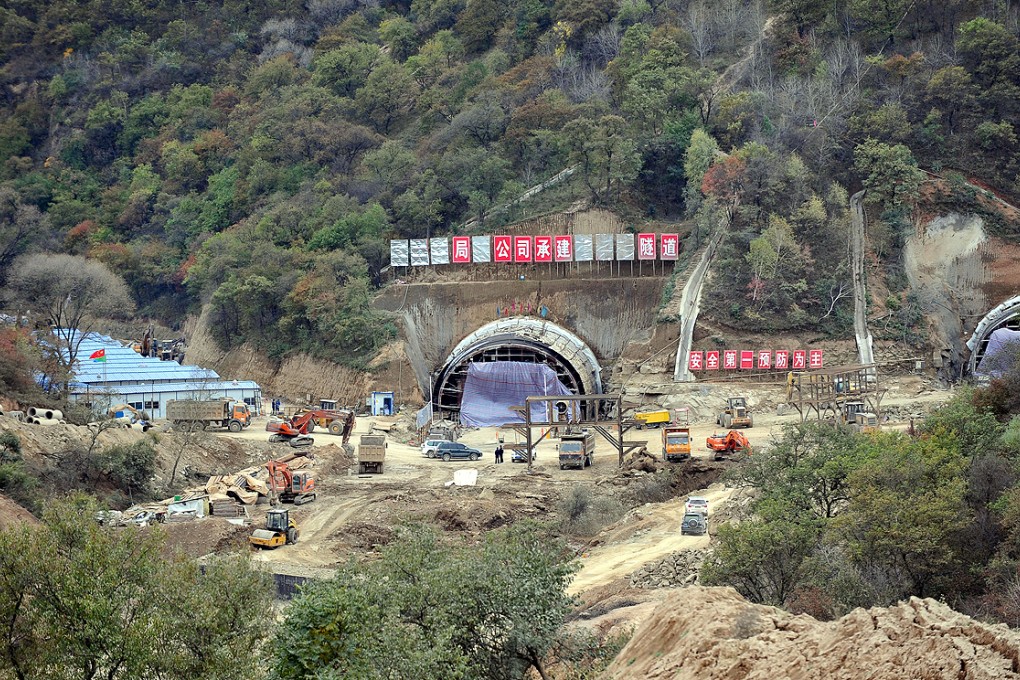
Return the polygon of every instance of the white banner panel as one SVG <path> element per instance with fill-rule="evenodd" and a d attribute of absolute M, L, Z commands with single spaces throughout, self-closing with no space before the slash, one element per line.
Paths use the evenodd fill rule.
<path fill-rule="evenodd" d="M 409 266 L 409 245 L 407 240 L 391 240 L 390 254 L 391 258 L 390 266 L 399 267 L 405 267 Z"/>
<path fill-rule="evenodd" d="M 429 248 L 427 239 L 410 239 L 410 262 L 411 266 L 424 266 L 429 265 Z"/>
<path fill-rule="evenodd" d="M 614 259 L 614 234 L 595 234 L 595 254 L 596 260 L 603 261 L 610 261 Z"/>
<path fill-rule="evenodd" d="M 449 250 L 449 239 L 446 237 L 430 238 L 430 243 L 431 263 L 434 265 L 445 265 L 450 263 Z"/>
<path fill-rule="evenodd" d="M 474 263 L 488 263 L 492 261 L 491 252 L 491 240 L 489 236 L 472 236 L 472 255 Z"/>
<path fill-rule="evenodd" d="M 630 233 L 616 234 L 616 259 L 626 261 L 635 259 L 635 251 L 634 234 Z"/>
<path fill-rule="evenodd" d="M 592 235 L 588 234 L 574 235 L 575 261 L 593 261 L 593 242 Z"/>

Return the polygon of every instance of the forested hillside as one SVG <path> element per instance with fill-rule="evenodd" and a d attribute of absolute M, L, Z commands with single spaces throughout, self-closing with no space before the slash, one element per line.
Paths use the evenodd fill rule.
<path fill-rule="evenodd" d="M 754 329 L 814 327 L 838 333 L 847 327 L 851 305 L 839 296 L 845 265 L 848 195 L 866 186 L 873 207 L 872 247 L 895 281 L 902 236 L 927 171 L 978 179 L 1008 197 L 1020 194 L 1020 58 L 1017 5 L 1006 2 L 755 0 L 413 0 L 404 3 L 373 0 L 219 0 L 183 3 L 158 0 L 8 0 L 0 11 L 0 279 L 20 253 L 49 250 L 88 255 L 125 276 L 141 312 L 172 323 L 209 301 L 224 346 L 255 339 L 272 357 L 300 349 L 358 364 L 395 331 L 368 304 L 389 256 L 385 239 L 453 233 L 473 218 L 487 231 L 524 214 L 561 207 L 581 198 L 618 209 L 632 218 L 691 219 L 690 233 L 703 237 L 722 208 L 736 209 L 732 236 L 723 252 L 727 274 L 718 284 L 736 293 L 712 311 Z M 526 188 L 576 165 L 570 181 L 525 204 L 504 207 Z M 889 289 L 904 300 L 910 298 L 903 284 Z"/>

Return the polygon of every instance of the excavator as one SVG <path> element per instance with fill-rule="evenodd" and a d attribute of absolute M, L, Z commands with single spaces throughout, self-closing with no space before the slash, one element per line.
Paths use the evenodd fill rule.
<path fill-rule="evenodd" d="M 751 446 L 746 436 L 736 430 L 731 430 L 724 435 L 714 434 L 706 439 L 707 448 L 715 453 L 714 460 L 722 460 L 725 456 L 737 453 L 744 453 L 751 454 Z"/>
<path fill-rule="evenodd" d="M 281 502 L 298 505 L 316 500 L 315 485 L 315 480 L 309 472 L 293 472 L 285 462 L 270 460 L 266 465 L 269 475 L 268 484 L 271 494 L 276 494 Z"/>
<path fill-rule="evenodd" d="M 284 420 L 270 420 L 266 426 L 266 431 L 273 433 L 269 438 L 269 442 L 287 442 L 293 447 L 309 446 L 315 441 L 308 435 L 315 430 L 316 423 L 329 423 L 326 426 L 330 433 L 342 436 L 342 444 L 347 444 L 355 428 L 355 418 L 354 411 L 313 409 Z"/>

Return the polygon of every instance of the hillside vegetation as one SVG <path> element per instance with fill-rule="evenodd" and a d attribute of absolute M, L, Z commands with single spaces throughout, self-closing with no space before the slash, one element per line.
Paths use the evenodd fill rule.
<path fill-rule="evenodd" d="M 254 340 L 272 357 L 302 350 L 360 365 L 396 331 L 368 305 L 388 260 L 387 238 L 445 235 L 475 217 L 485 231 L 540 209 L 560 207 L 580 198 L 615 208 L 632 217 L 691 218 L 692 248 L 727 208 L 734 216 L 712 314 L 756 330 L 811 327 L 838 333 L 849 327 L 849 298 L 844 296 L 848 195 L 864 187 L 873 206 L 872 248 L 886 265 L 900 318 L 892 330 L 904 338 L 917 313 L 897 264 L 901 240 L 925 170 L 977 178 L 1009 197 L 1020 194 L 1018 11 L 1012 3 L 782 0 L 752 1 L 618 0 L 307 0 L 217 0 L 199 3 L 11 0 L 0 9 L 0 279 L 22 252 L 61 251 L 95 258 L 125 277 L 141 312 L 174 325 L 200 304 L 212 303 L 218 340 L 226 347 Z M 576 165 L 571 181 L 531 203 L 503 207 L 526 188 Z"/>

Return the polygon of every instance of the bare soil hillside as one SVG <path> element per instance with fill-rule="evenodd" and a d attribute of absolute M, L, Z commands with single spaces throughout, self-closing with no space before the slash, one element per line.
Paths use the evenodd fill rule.
<path fill-rule="evenodd" d="M 905 678 L 979 680 L 1020 677 L 1020 634 L 1003 626 L 985 625 L 933 600 L 913 598 L 892 608 L 859 609 L 834 622 L 822 623 L 806 615 L 795 616 L 775 608 L 750 604 L 730 588 L 694 588 L 677 591 L 667 597 L 635 631 L 633 637 L 602 676 L 606 680 L 670 678 L 675 680 L 768 679 L 812 680 L 818 678 L 856 680 L 897 680 Z"/>

